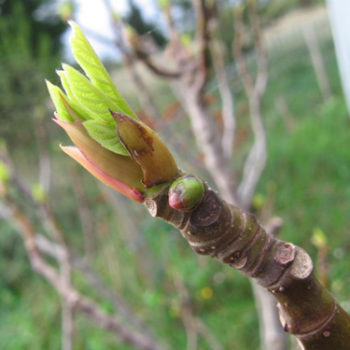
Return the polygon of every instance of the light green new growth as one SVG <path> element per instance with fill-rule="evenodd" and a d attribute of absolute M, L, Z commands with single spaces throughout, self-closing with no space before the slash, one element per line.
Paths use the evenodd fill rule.
<path fill-rule="evenodd" d="M 124 148 L 120 143 L 118 135 L 116 131 L 116 127 L 114 125 L 112 128 L 107 125 L 103 125 L 97 120 L 89 120 L 83 123 L 83 124 L 86 129 L 91 137 L 96 140 L 104 140 L 100 142 L 102 146 L 112 151 L 123 147 L 123 153 L 119 152 L 121 154 L 129 155 L 129 153 L 125 153 Z"/>
<path fill-rule="evenodd" d="M 67 64 L 62 64 L 63 70 L 56 71 L 58 72 L 64 92 L 59 87 L 47 82 L 48 89 L 52 100 L 55 106 L 59 119 L 70 122 L 77 121 L 82 121 L 85 128 L 91 137 L 105 148 L 115 153 L 127 156 L 129 155 L 127 151 L 120 141 L 116 129 L 116 124 L 109 111 L 110 110 L 126 114 L 134 119 L 138 119 L 134 113 L 123 98 L 118 92 L 106 70 L 77 24 L 73 22 L 69 22 L 73 31 L 70 41 L 74 57 L 84 71 L 86 76 Z"/>
<path fill-rule="evenodd" d="M 113 119 L 108 109 L 115 110 L 116 108 L 119 112 L 120 108 L 100 90 L 92 84 L 90 80 L 77 70 L 68 65 L 64 64 L 63 66 L 64 70 L 64 74 L 69 85 L 70 90 L 66 92 L 70 99 L 76 102 L 81 107 L 83 111 L 93 119 L 101 122 L 112 123 Z"/>
<path fill-rule="evenodd" d="M 73 30 L 73 32 L 70 41 L 74 57 L 94 85 L 106 95 L 119 107 L 119 111 L 137 119 L 136 115 L 134 113 L 123 98 L 119 93 L 114 85 L 112 80 L 106 70 L 82 32 L 76 23 L 72 22 L 69 22 Z"/>
<path fill-rule="evenodd" d="M 73 121 L 73 119 L 70 114 L 67 110 L 62 99 L 60 95 L 61 95 L 65 96 L 62 90 L 58 87 L 54 85 L 50 82 L 46 80 L 47 87 L 52 101 L 61 120 L 66 121 Z"/>

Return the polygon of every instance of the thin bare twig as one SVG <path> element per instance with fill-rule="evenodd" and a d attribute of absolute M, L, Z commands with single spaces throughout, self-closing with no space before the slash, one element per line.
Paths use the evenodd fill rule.
<path fill-rule="evenodd" d="M 314 70 L 318 83 L 320 89 L 324 99 L 327 100 L 332 96 L 332 93 L 325 65 L 319 43 L 319 40 L 316 34 L 315 30 L 312 25 L 307 26 L 309 27 L 304 28 L 303 33 L 307 48 L 308 48 Z"/>
<path fill-rule="evenodd" d="M 196 350 L 198 347 L 198 335 L 200 334 L 206 341 L 212 350 L 224 350 L 222 345 L 212 332 L 199 317 L 194 314 L 193 306 L 190 299 L 189 293 L 184 282 L 182 278 L 178 276 L 174 281 L 174 283 L 179 295 L 181 304 L 180 306 L 181 310 L 181 316 L 187 335 L 187 350 Z"/>
<path fill-rule="evenodd" d="M 61 298 L 62 308 L 61 312 L 62 326 L 62 350 L 71 350 L 73 347 L 74 323 L 73 316 L 73 310 L 72 306 L 65 298 Z M 71 267 L 68 255 L 68 251 L 64 250 L 63 258 L 60 263 L 60 276 L 64 285 L 71 285 Z"/>
<path fill-rule="evenodd" d="M 243 53 L 243 42 L 242 42 L 244 26 L 242 9 L 240 7 L 235 13 L 235 38 L 234 51 L 237 64 L 237 70 L 244 85 L 249 102 L 251 126 L 254 134 L 254 142 L 244 165 L 242 180 L 238 188 L 239 203 L 243 208 L 248 209 L 251 204 L 252 198 L 258 181 L 266 164 L 267 156 L 266 135 L 261 110 L 261 106 L 262 98 L 267 86 L 268 74 L 266 53 L 263 47 L 260 25 L 255 1 L 249 1 L 248 11 L 254 42 L 257 64 L 257 73 L 254 80 L 248 69 L 247 59 Z"/>
<path fill-rule="evenodd" d="M 102 328 L 112 331 L 118 338 L 127 343 L 140 349 L 149 350 L 161 349 L 161 347 L 142 333 L 133 331 L 125 327 L 116 316 L 109 315 L 104 311 L 94 302 L 81 294 L 73 287 L 68 279 L 62 278 L 56 269 L 49 265 L 42 256 L 36 242 L 36 237 L 34 228 L 28 218 L 10 198 L 6 198 L 7 204 L 11 211 L 12 219 L 16 227 L 22 235 L 33 269 L 50 282 L 59 293 L 64 301 L 72 308 L 81 312 L 89 319 Z M 56 257 L 62 259 L 62 252 L 58 254 L 54 253 Z M 58 260 L 60 265 L 65 260 Z M 51 246 L 50 252 L 55 251 Z"/>
<path fill-rule="evenodd" d="M 137 88 L 139 93 L 137 94 L 140 98 L 143 107 L 146 113 L 158 120 L 161 120 L 161 114 L 149 90 L 149 89 L 141 76 L 138 72 L 135 65 L 135 59 L 125 53 L 124 54 L 124 58 L 123 62 L 129 73 L 131 77 L 134 82 L 135 87 Z"/>
<path fill-rule="evenodd" d="M 217 40 L 213 40 L 212 43 L 211 48 L 213 60 L 213 63 L 215 71 L 222 103 L 222 109 L 221 107 L 223 124 L 222 145 L 222 149 L 225 157 L 229 159 L 233 156 L 233 152 L 236 129 L 236 122 L 234 110 L 234 97 L 229 82 L 227 73 L 225 69 L 224 47 L 223 47 L 222 43 Z"/>
<path fill-rule="evenodd" d="M 193 133 L 195 136 L 197 144 L 203 156 L 204 163 L 214 182 L 226 200 L 232 203 L 236 203 L 236 198 L 234 188 L 235 179 L 233 174 L 229 169 L 227 161 L 223 155 L 219 134 L 216 122 L 213 119 L 204 101 L 199 101 L 200 97 L 196 93 L 191 87 L 183 87 L 179 86 L 177 90 L 191 121 L 192 129 Z"/>
<path fill-rule="evenodd" d="M 62 349 L 67 350 L 72 348 L 73 332 L 73 309 L 82 312 L 86 317 L 94 322 L 99 326 L 115 333 L 116 336 L 123 341 L 141 349 L 161 349 L 162 347 L 148 334 L 140 329 L 136 331 L 124 326 L 121 320 L 115 315 L 109 315 L 100 308 L 98 304 L 83 295 L 73 287 L 71 279 L 71 269 L 70 254 L 64 240 L 63 233 L 57 223 L 53 214 L 45 203 L 36 201 L 31 194 L 27 186 L 17 172 L 13 169 L 11 159 L 4 152 L 0 152 L 0 159 L 7 165 L 9 172 L 9 179 L 8 183 L 4 184 L 0 196 L 5 205 L 0 205 L 0 215 L 6 218 L 9 222 L 13 223 L 15 227 L 22 235 L 33 269 L 47 279 L 59 293 L 62 299 Z M 16 192 L 20 193 L 22 198 L 30 202 L 32 207 L 36 215 L 40 221 L 44 221 L 43 226 L 48 233 L 56 242 L 52 242 L 45 237 L 37 235 L 31 217 L 24 212 L 12 197 L 6 189 L 11 186 Z M 54 258 L 58 266 L 57 270 L 46 261 L 41 252 L 49 255 Z"/>
<path fill-rule="evenodd" d="M 269 219 L 264 226 L 267 233 L 275 237 L 277 237 L 283 225 L 283 219 L 277 216 L 274 216 Z"/>
<path fill-rule="evenodd" d="M 163 9 L 164 16 L 166 21 L 168 31 L 170 35 L 170 41 L 178 41 L 179 39 L 179 34 L 177 30 L 176 29 L 173 17 L 171 11 L 171 6 L 170 1 Z"/>
<path fill-rule="evenodd" d="M 84 276 L 91 287 L 103 298 L 110 301 L 114 306 L 115 310 L 134 328 L 140 332 L 146 335 L 150 338 L 154 337 L 153 336 L 148 328 L 136 315 L 134 311 L 121 297 L 121 296 L 111 291 L 108 287 L 95 272 L 90 265 L 89 261 L 85 259 L 80 258 L 71 253 L 72 265 L 75 268 L 83 272 Z"/>
<path fill-rule="evenodd" d="M 239 7 L 235 10 L 234 33 L 234 43 L 233 50 L 237 71 L 241 79 L 247 94 L 251 95 L 254 88 L 254 82 L 253 78 L 248 69 L 247 65 L 247 61 L 244 55 L 243 51 L 244 41 L 243 43 L 244 37 L 244 33 L 247 33 L 243 20 L 243 8 Z"/>
<path fill-rule="evenodd" d="M 84 239 L 85 253 L 87 256 L 92 257 L 95 249 L 95 242 L 94 231 L 95 233 L 94 217 L 93 213 L 89 206 L 83 186 L 81 179 L 78 172 L 77 165 L 71 162 L 71 177 L 73 184 L 73 191 L 75 195 L 78 205 L 78 211 Z"/>
<path fill-rule="evenodd" d="M 287 130 L 291 132 L 295 130 L 296 124 L 295 120 L 288 106 L 287 102 L 285 98 L 282 94 L 278 94 L 276 100 L 276 105 L 277 109 L 281 115 L 282 118 L 286 126 Z"/>
<path fill-rule="evenodd" d="M 148 53 L 141 49 L 136 47 L 134 47 L 134 52 L 136 57 L 141 60 L 150 71 L 159 76 L 167 78 L 176 79 L 180 78 L 184 72 L 180 71 L 175 71 L 169 70 L 156 64 L 150 57 Z"/>
<path fill-rule="evenodd" d="M 264 45 L 263 46 L 262 30 L 257 10 L 257 4 L 255 0 L 249 2 L 249 14 L 252 31 L 255 46 L 257 61 L 257 74 L 254 87 L 254 93 L 257 99 L 261 100 L 266 89 L 268 80 L 268 63 L 267 54 Z"/>
<path fill-rule="evenodd" d="M 198 60 L 197 62 L 198 68 L 196 72 L 195 85 L 194 85 L 199 92 L 203 90 L 208 79 L 210 66 L 210 53 L 209 49 L 210 45 L 210 37 L 209 22 L 211 18 L 211 12 L 208 5 L 205 0 L 193 0 L 193 5 L 196 15 L 196 22 L 197 26 L 196 31 L 196 38 L 195 43 L 198 48 Z"/>
<path fill-rule="evenodd" d="M 42 252 L 54 258 L 58 262 L 59 268 L 59 277 L 64 285 L 71 285 L 71 266 L 68 252 L 66 248 L 56 243 L 50 242 L 48 239 L 41 235 L 33 234 L 33 239 L 37 250 Z M 62 306 L 61 315 L 62 333 L 61 337 L 62 341 L 61 350 L 70 350 L 73 348 L 74 328 L 73 311 L 72 306 L 66 299 L 62 298 L 61 299 Z"/>
<path fill-rule="evenodd" d="M 51 181 L 51 164 L 49 152 L 48 147 L 48 137 L 47 132 L 45 128 L 45 124 L 42 121 L 43 115 L 41 109 L 37 109 L 34 118 L 36 138 L 38 143 L 39 157 L 39 183 L 45 193 L 49 192 Z"/>
<path fill-rule="evenodd" d="M 103 299 L 108 300 L 112 302 L 116 311 L 120 313 L 129 323 L 141 332 L 147 334 L 150 338 L 152 337 L 150 332 L 144 324 L 139 320 L 126 302 L 119 296 L 111 291 L 102 281 L 99 276 L 95 273 L 87 259 L 80 258 L 77 254 L 70 252 L 70 260 L 72 267 L 81 271 L 89 284 Z M 58 244 L 49 240 L 42 235 L 36 234 L 35 239 L 35 243 L 40 251 L 52 257 L 58 261 L 62 261 L 64 254 L 66 253 L 64 248 Z M 0 216 L 2 213 L 2 207 L 0 207 Z"/>
<path fill-rule="evenodd" d="M 139 230 L 129 212 L 125 206 L 124 200 L 119 194 L 109 190 L 106 186 L 100 186 L 101 191 L 113 208 L 115 213 L 120 219 L 119 221 L 121 226 L 120 232 L 123 240 L 128 247 L 135 252 L 135 259 L 138 275 L 145 285 L 151 285 L 155 282 L 154 269 L 156 262 L 149 253 L 149 248 L 147 247 L 147 243 L 142 235 L 140 235 Z"/>

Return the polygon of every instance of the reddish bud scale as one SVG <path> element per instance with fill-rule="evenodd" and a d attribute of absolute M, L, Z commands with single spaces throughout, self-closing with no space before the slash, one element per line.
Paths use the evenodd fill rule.
<path fill-rule="evenodd" d="M 177 210 L 182 210 L 187 207 L 188 207 L 188 204 L 183 195 L 183 191 L 179 190 L 180 189 L 176 189 L 174 190 L 169 192 L 169 206 Z"/>

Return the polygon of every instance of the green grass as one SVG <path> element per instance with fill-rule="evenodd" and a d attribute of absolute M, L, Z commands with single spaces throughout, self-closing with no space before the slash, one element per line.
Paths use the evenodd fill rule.
<path fill-rule="evenodd" d="M 350 277 L 346 271 L 349 267 L 348 262 L 339 257 L 339 249 L 345 255 L 350 245 L 350 238 L 348 232 L 350 221 L 350 193 L 349 189 L 350 171 L 350 124 L 343 98 L 337 97 L 319 107 L 317 113 L 306 116 L 299 122 L 295 131 L 291 133 L 276 126 L 279 131 L 269 143 L 269 163 L 262 179 L 260 189 L 266 193 L 271 182 L 276 189 L 275 213 L 281 216 L 285 222 L 282 237 L 302 246 L 309 251 L 316 257 L 316 250 L 311 243 L 311 237 L 314 229 L 319 228 L 327 235 L 328 243 L 332 251 L 338 252 L 338 254 L 329 255 L 330 265 L 336 281 L 339 277 L 343 279 L 342 287 L 335 291 L 341 299 L 349 295 L 350 290 L 349 285 L 346 281 L 350 281 Z"/>

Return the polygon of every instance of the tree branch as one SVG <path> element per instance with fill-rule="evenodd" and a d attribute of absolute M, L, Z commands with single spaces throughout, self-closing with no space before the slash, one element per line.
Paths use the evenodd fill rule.
<path fill-rule="evenodd" d="M 134 47 L 134 53 L 135 57 L 136 57 L 143 62 L 148 69 L 155 74 L 162 77 L 174 79 L 180 78 L 183 74 L 183 71 L 172 71 L 160 66 L 153 61 L 151 59 L 148 53 L 141 49 L 136 47 Z"/>
<path fill-rule="evenodd" d="M 179 41 L 179 34 L 175 27 L 174 20 L 171 11 L 171 6 L 170 1 L 163 9 L 164 16 L 166 21 L 168 31 L 170 35 L 170 42 Z"/>
<path fill-rule="evenodd" d="M 253 36 L 257 62 L 257 74 L 254 87 L 254 94 L 258 100 L 261 100 L 266 89 L 268 80 L 268 65 L 267 54 L 264 47 L 263 42 L 262 34 L 263 32 L 261 26 L 259 17 L 257 11 L 257 5 L 256 0 L 249 1 L 249 14 L 252 31 Z"/>
<path fill-rule="evenodd" d="M 233 152 L 236 129 L 236 120 L 234 110 L 234 99 L 232 91 L 229 84 L 228 77 L 227 73 L 225 69 L 224 48 L 221 42 L 217 40 L 212 41 L 211 49 L 214 67 L 216 73 L 216 77 L 218 81 L 218 85 L 222 103 L 222 109 L 221 107 L 222 114 L 223 126 L 222 145 L 222 149 L 225 157 L 229 159 L 233 156 Z"/>
<path fill-rule="evenodd" d="M 243 8 L 239 6 L 235 11 L 234 22 L 234 45 L 233 49 L 234 55 L 237 71 L 243 83 L 245 90 L 248 95 L 251 95 L 254 88 L 253 78 L 250 73 L 247 66 L 247 61 L 245 56 L 243 52 L 243 48 L 244 44 L 243 41 L 244 33 L 246 32 L 243 20 Z"/>
<path fill-rule="evenodd" d="M 241 7 L 235 13 L 235 31 L 236 35 L 234 49 L 238 72 L 243 82 L 249 102 L 251 126 L 254 134 L 254 142 L 250 150 L 243 169 L 242 181 L 238 187 L 238 196 L 240 205 L 247 210 L 251 204 L 252 198 L 257 184 L 265 167 L 267 158 L 267 154 L 266 135 L 261 110 L 261 101 L 267 86 L 268 73 L 267 66 L 267 57 L 263 46 L 261 34 L 261 29 L 257 12 L 255 0 L 249 2 L 248 11 L 253 36 L 257 62 L 257 74 L 255 80 L 252 77 L 247 68 L 247 60 L 243 53 L 243 47 L 242 38 L 244 27 Z"/>
<path fill-rule="evenodd" d="M 110 15 L 112 25 L 115 31 L 115 42 L 118 47 L 127 58 L 133 60 L 138 59 L 143 62 L 146 67 L 152 72 L 157 75 L 166 78 L 176 79 L 180 78 L 183 72 L 181 70 L 177 71 L 169 70 L 166 68 L 162 67 L 151 59 L 149 53 L 144 50 L 142 43 L 137 33 L 133 33 L 136 36 L 134 44 L 129 41 L 127 43 L 123 34 L 124 27 L 122 21 L 113 17 L 114 10 L 111 4 L 110 0 L 104 0 L 104 4 L 107 10 Z"/>
<path fill-rule="evenodd" d="M 223 346 L 221 344 L 212 332 L 204 323 L 199 317 L 194 314 L 193 306 L 190 299 L 189 293 L 183 280 L 179 276 L 173 280 L 176 286 L 181 303 L 181 315 L 184 325 L 186 329 L 187 337 L 187 350 L 196 350 L 198 346 L 198 334 L 200 334 L 207 342 L 211 349 L 216 350 L 223 350 Z"/>
<path fill-rule="evenodd" d="M 125 244 L 134 252 L 135 258 L 135 266 L 139 277 L 145 285 L 150 287 L 155 281 L 154 270 L 154 266 L 156 265 L 156 261 L 154 261 L 153 257 L 149 252 L 149 248 L 146 241 L 143 236 L 139 234 L 139 230 L 126 206 L 125 199 L 123 198 L 117 193 L 104 186 L 101 186 L 101 191 L 111 205 L 119 220 L 120 224 L 120 230 L 122 233 L 122 238 Z"/>
<path fill-rule="evenodd" d="M 185 212 L 172 209 L 168 204 L 168 196 L 167 189 L 151 198 L 147 198 L 145 204 L 152 216 L 161 218 L 179 229 L 194 251 L 199 254 L 214 257 L 254 279 L 274 296 L 278 302 L 281 322 L 284 330 L 294 335 L 303 345 L 305 350 L 321 350 L 346 349 L 350 341 L 350 317 L 341 307 L 330 294 L 316 279 L 313 272 L 313 265 L 310 257 L 304 250 L 290 243 L 281 241 L 270 235 L 258 224 L 254 216 L 245 212 L 238 208 L 223 201 L 215 192 L 208 188 L 202 200 L 196 208 Z"/>
<path fill-rule="evenodd" d="M 205 165 L 219 190 L 225 198 L 227 200 L 232 203 L 237 203 L 234 188 L 235 179 L 228 166 L 227 161 L 223 155 L 220 139 L 216 123 L 211 116 L 205 104 L 197 94 L 197 90 L 192 90 L 191 86 L 186 88 L 186 90 L 179 88 L 180 97 L 184 104 L 184 107 L 188 113 L 191 122 L 193 134 L 195 136 L 198 147 L 202 152 Z"/>
<path fill-rule="evenodd" d="M 101 297 L 112 302 L 116 311 L 117 311 L 133 326 L 141 332 L 146 334 L 149 338 L 153 337 L 147 328 L 136 316 L 127 304 L 117 295 L 111 291 L 109 289 L 92 269 L 88 261 L 79 257 L 74 253 L 70 252 L 70 261 L 73 267 L 81 271 L 89 284 Z M 42 235 L 36 234 L 35 237 L 35 244 L 41 252 L 50 256 L 58 261 L 62 261 L 65 251 L 59 244 L 52 242 Z M 6 208 L 0 207 L 0 216 L 2 216 L 2 209 Z M 10 219 L 8 215 L 6 219 Z"/>
<path fill-rule="evenodd" d="M 303 33 L 304 37 L 311 59 L 318 83 L 320 89 L 323 97 L 326 100 L 330 98 L 332 94 L 330 83 L 328 78 L 326 69 L 319 43 L 319 40 L 312 25 L 307 26 L 309 27 L 304 28 Z"/>
<path fill-rule="evenodd" d="M 33 269 L 47 279 L 58 292 L 62 299 L 62 349 L 67 350 L 72 348 L 72 340 L 73 324 L 72 313 L 74 309 L 81 312 L 88 318 L 99 326 L 113 332 L 123 341 L 138 348 L 146 350 L 162 349 L 163 348 L 144 331 L 138 330 L 133 330 L 123 325 L 116 315 L 109 315 L 105 312 L 93 301 L 83 295 L 72 286 L 71 277 L 71 270 L 70 255 L 64 240 L 63 234 L 48 206 L 45 203 L 36 201 L 20 176 L 13 168 L 11 160 L 4 152 L 0 152 L 0 158 L 6 165 L 9 172 L 9 180 L 4 184 L 0 182 L 3 187 L 3 191 L 0 191 L 0 197 L 7 206 L 0 205 L 0 215 L 4 217 L 14 224 L 15 228 L 22 234 L 27 252 Z M 20 207 L 12 197 L 7 190 L 10 187 L 20 194 L 20 198 L 28 200 L 30 202 L 35 214 L 40 220 L 48 234 L 54 238 L 58 243 L 52 242 L 43 236 L 36 235 L 34 225 L 29 215 L 22 211 Z M 58 269 L 56 269 L 45 260 L 41 252 L 43 252 L 54 258 L 58 265 Z"/>
<path fill-rule="evenodd" d="M 49 152 L 48 147 L 48 137 L 47 132 L 43 123 L 42 122 L 43 117 L 47 117 L 44 112 L 41 108 L 37 108 L 34 118 L 36 138 L 37 139 L 39 154 L 39 183 L 45 193 L 49 192 L 51 181 L 51 164 Z"/>
<path fill-rule="evenodd" d="M 210 37 L 209 22 L 212 14 L 210 12 L 208 5 L 205 0 L 193 0 L 193 5 L 196 15 L 196 25 L 197 23 L 195 44 L 198 48 L 198 62 L 197 60 L 198 69 L 196 73 L 196 81 L 195 86 L 198 91 L 202 91 L 204 88 L 209 76 L 210 62 L 210 53 L 209 49 L 210 43 Z"/>
<path fill-rule="evenodd" d="M 34 228 L 29 220 L 23 212 L 22 212 L 15 203 L 7 198 L 8 204 L 12 213 L 12 217 L 25 242 L 25 244 L 33 269 L 51 283 L 54 288 L 58 291 L 62 298 L 70 307 L 83 313 L 89 319 L 95 323 L 100 327 L 112 331 L 121 340 L 139 349 L 150 350 L 161 349 L 160 346 L 139 332 L 132 331 L 124 326 L 115 316 L 109 315 L 104 311 L 93 301 L 79 293 L 71 284 L 69 280 L 59 275 L 57 271 L 44 260 L 36 243 L 36 237 Z M 51 247 L 46 251 L 53 253 L 56 249 Z M 39 240 L 42 248 L 48 246 L 43 244 L 43 239 Z M 55 252 L 54 256 L 62 258 L 62 254 Z"/>
<path fill-rule="evenodd" d="M 72 179 L 73 186 L 73 190 L 78 206 L 78 210 L 84 241 L 85 254 L 91 258 L 93 255 L 95 248 L 95 242 L 94 231 L 95 233 L 94 217 L 93 213 L 88 204 L 88 200 L 84 191 L 84 187 L 76 164 L 72 163 L 71 166 L 71 170 L 70 174 Z"/>

